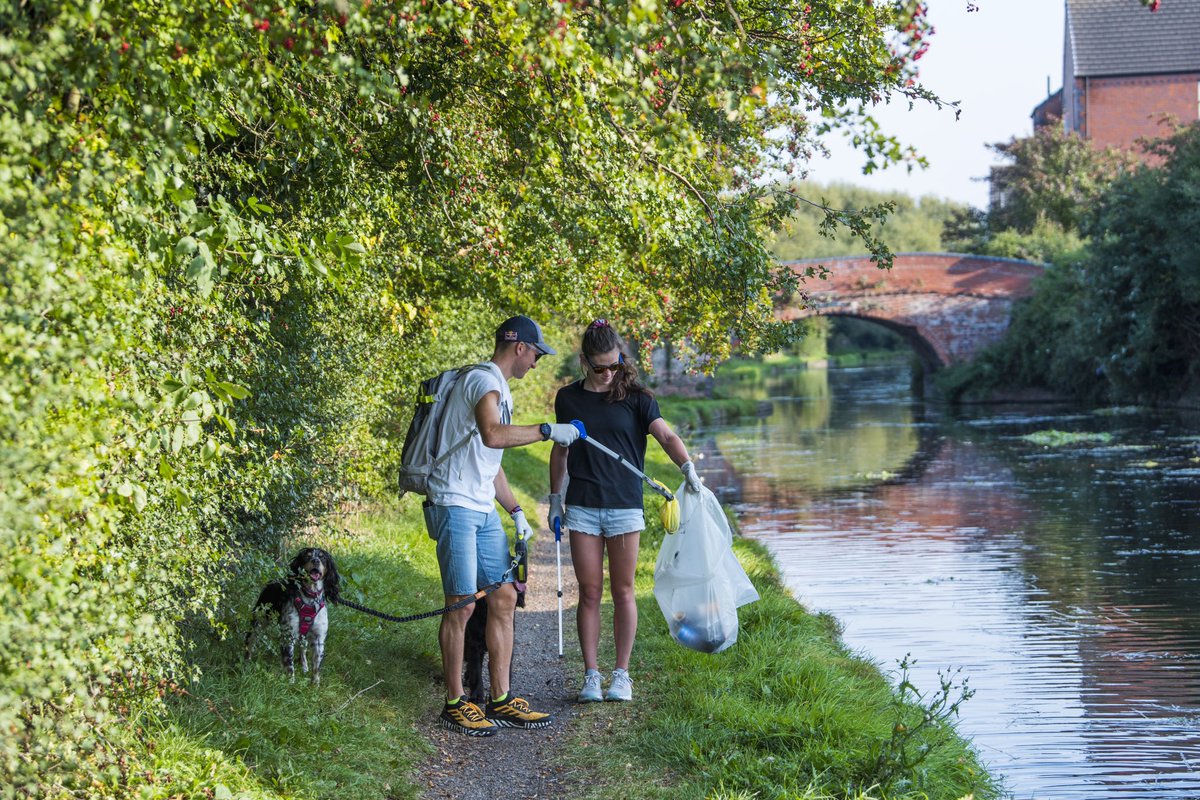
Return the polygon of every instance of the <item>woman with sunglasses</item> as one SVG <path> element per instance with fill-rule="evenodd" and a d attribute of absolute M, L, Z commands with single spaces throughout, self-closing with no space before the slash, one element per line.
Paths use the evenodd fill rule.
<path fill-rule="evenodd" d="M 636 475 L 594 447 L 553 448 L 550 461 L 550 527 L 553 531 L 556 519 L 568 530 L 572 559 L 579 586 L 577 629 L 586 671 L 578 700 L 582 702 L 632 700 L 632 683 L 628 669 L 637 627 L 637 608 L 633 585 L 640 539 L 644 524 L 642 484 Z M 627 359 L 623 340 L 605 319 L 592 322 L 583 334 L 580 361 L 585 377 L 559 390 L 554 403 L 558 423 L 581 419 L 589 436 L 621 455 L 640 469 L 644 469 L 647 436 L 653 436 L 684 474 L 689 491 L 700 491 L 701 482 L 682 441 L 662 418 L 654 394 L 639 381 L 636 369 Z M 608 557 L 616 662 L 607 693 L 602 695 L 598 659 L 604 556 Z"/>

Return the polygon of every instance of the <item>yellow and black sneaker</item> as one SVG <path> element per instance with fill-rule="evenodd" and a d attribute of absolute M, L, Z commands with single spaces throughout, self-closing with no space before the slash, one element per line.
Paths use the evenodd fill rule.
<path fill-rule="evenodd" d="M 468 701 L 465 695 L 452 704 L 447 702 L 440 716 L 441 725 L 449 730 L 471 736 L 484 737 L 494 735 L 498 728 L 496 724 L 486 718 L 478 706 Z"/>
<path fill-rule="evenodd" d="M 527 701 L 509 693 L 498 699 L 489 701 L 486 706 L 486 718 L 501 727 L 531 729 L 543 728 L 552 724 L 553 720 L 552 716 L 545 713 L 532 711 Z"/>

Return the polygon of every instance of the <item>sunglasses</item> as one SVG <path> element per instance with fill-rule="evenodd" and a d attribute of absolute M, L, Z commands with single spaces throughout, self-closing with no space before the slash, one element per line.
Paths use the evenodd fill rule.
<path fill-rule="evenodd" d="M 601 374 L 611 371 L 615 373 L 623 370 L 624 366 L 623 361 L 623 355 L 619 355 L 618 362 L 608 365 L 595 365 L 590 358 L 585 355 L 584 357 L 589 367 L 594 373 Z"/>
<path fill-rule="evenodd" d="M 530 349 L 534 350 L 535 354 L 534 362 L 539 361 L 541 357 L 546 354 L 539 350 L 533 345 L 527 342 L 520 342 Z"/>

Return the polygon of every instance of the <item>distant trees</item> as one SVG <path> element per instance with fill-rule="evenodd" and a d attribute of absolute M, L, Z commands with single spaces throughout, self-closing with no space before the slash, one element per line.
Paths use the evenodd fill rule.
<path fill-rule="evenodd" d="M 799 184 L 794 187 L 799 194 L 820 202 L 820 207 L 802 203 L 769 243 L 770 251 L 781 261 L 854 255 L 861 255 L 864 251 L 862 240 L 845 229 L 832 231 L 823 227 L 826 217 L 824 207 L 860 212 L 866 209 L 885 207 L 888 212 L 884 218 L 871 224 L 871 235 L 879 239 L 893 252 L 936 252 L 944 249 L 942 237 L 944 228 L 956 215 L 967 213 L 965 206 L 933 196 L 915 198 L 900 192 L 883 192 L 840 183 L 826 185 Z"/>

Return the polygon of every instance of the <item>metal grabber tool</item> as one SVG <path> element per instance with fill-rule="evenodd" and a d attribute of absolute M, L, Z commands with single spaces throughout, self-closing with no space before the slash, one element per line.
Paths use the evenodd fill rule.
<path fill-rule="evenodd" d="M 577 428 L 580 434 L 580 439 L 616 460 L 629 470 L 638 476 L 650 489 L 664 498 L 664 503 L 660 510 L 660 519 L 667 533 L 674 533 L 679 529 L 680 523 L 679 503 L 674 494 L 663 484 L 651 478 L 623 456 L 594 439 L 588 436 L 583 422 L 579 420 L 572 420 L 570 424 Z"/>

